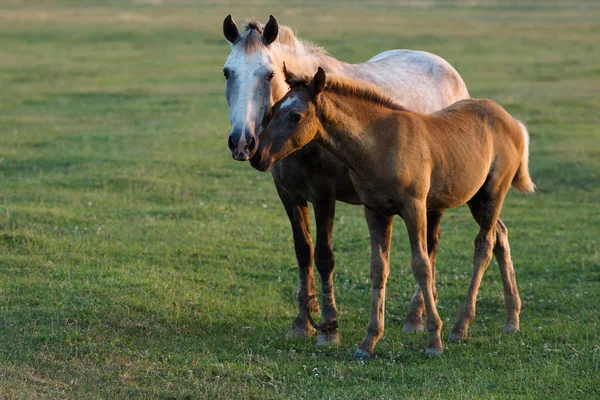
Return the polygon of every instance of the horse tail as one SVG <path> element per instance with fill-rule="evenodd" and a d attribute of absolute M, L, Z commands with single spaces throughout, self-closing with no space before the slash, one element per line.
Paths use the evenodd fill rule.
<path fill-rule="evenodd" d="M 524 138 L 525 146 L 521 159 L 521 161 L 517 172 L 512 182 L 512 186 L 517 190 L 521 192 L 529 193 L 533 193 L 535 190 L 535 185 L 532 181 L 528 170 L 529 152 L 529 135 L 528 131 L 526 127 L 521 121 L 517 121 L 518 123 Z"/>

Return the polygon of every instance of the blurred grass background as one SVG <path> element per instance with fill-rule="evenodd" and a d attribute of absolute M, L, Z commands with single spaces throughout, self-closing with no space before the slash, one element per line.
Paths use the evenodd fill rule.
<path fill-rule="evenodd" d="M 600 4 L 593 1 L 378 1 L 341 3 L 330 1 L 246 2 L 7 0 L 0 4 L 0 398 L 591 398 L 600 396 L 598 317 L 600 302 Z M 502 216 L 508 227 L 522 300 L 522 333 L 513 337 L 500 334 L 505 315 L 501 283 L 494 261 L 483 280 L 477 312 L 467 343 L 449 346 L 442 358 L 425 358 L 426 334 L 404 335 L 400 332 L 414 283 L 403 222 L 396 219 L 388 293 L 386 334 L 376 348 L 376 359 L 363 364 L 349 360 L 367 327 L 369 302 L 368 235 L 361 208 L 338 204 L 334 237 L 336 260 L 335 280 L 343 345 L 336 349 L 317 348 L 311 340 L 287 343 L 283 337 L 296 314 L 297 271 L 289 224 L 269 176 L 232 160 L 226 144 L 229 128 L 221 68 L 230 50 L 221 33 L 222 19 L 230 13 L 239 24 L 254 16 L 265 22 L 270 14 L 342 60 L 359 63 L 388 48 L 424 49 L 444 57 L 461 73 L 473 97 L 490 97 L 528 125 L 532 138 L 530 168 L 539 191 L 533 196 L 509 195 Z M 477 231 L 466 207 L 446 212 L 438 258 L 439 309 L 447 336 L 466 293 L 472 267 L 472 243 Z"/>

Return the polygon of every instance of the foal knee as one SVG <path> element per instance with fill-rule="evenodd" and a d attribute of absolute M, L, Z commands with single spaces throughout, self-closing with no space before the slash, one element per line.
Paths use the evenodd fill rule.
<path fill-rule="evenodd" d="M 488 233 L 479 233 L 476 238 L 474 242 L 475 249 L 477 253 L 488 255 L 491 257 L 492 250 L 496 244 L 496 234 L 491 235 Z"/>
<path fill-rule="evenodd" d="M 429 259 L 421 255 L 417 255 L 412 257 L 411 265 L 416 280 L 419 285 L 423 290 L 423 285 L 426 285 L 433 280 L 433 276 L 430 264 Z"/>

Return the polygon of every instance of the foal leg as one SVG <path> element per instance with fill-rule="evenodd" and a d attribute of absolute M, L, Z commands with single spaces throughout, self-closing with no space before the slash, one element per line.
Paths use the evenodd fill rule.
<path fill-rule="evenodd" d="M 435 301 L 437 301 L 437 291 L 435 286 L 436 266 L 436 256 L 440 233 L 441 218 L 443 214 L 443 210 L 427 211 L 427 245 L 429 258 L 432 271 L 434 284 L 433 288 Z M 421 332 L 424 328 L 423 314 L 425 307 L 423 295 L 418 284 L 416 284 L 414 293 L 411 300 L 409 313 L 406 318 L 403 328 L 403 333 Z"/>
<path fill-rule="evenodd" d="M 496 241 L 493 252 L 499 267 L 504 290 L 505 305 L 507 317 L 503 330 L 506 333 L 519 332 L 519 316 L 521 303 L 516 283 L 515 274 L 510 254 L 510 249 L 508 239 L 508 230 L 499 217 L 496 223 Z M 481 218 L 481 203 L 474 201 L 468 205 L 474 218 L 479 225 Z"/>
<path fill-rule="evenodd" d="M 373 355 L 374 347 L 383 334 L 384 330 L 385 295 L 386 283 L 389 272 L 389 259 L 393 216 L 383 215 L 376 212 L 364 206 L 365 214 L 370 234 L 371 244 L 371 267 L 370 271 L 371 281 L 371 293 L 370 316 L 368 328 L 366 336 L 354 354 L 353 359 L 362 359 L 371 357 Z"/>
<path fill-rule="evenodd" d="M 411 264 L 415 278 L 420 288 L 423 295 L 427 316 L 426 325 L 429 335 L 429 340 L 426 354 L 431 355 L 441 354 L 443 350 L 440 333 L 441 333 L 442 322 L 437 312 L 434 293 L 434 276 L 427 250 L 427 215 L 425 202 L 416 200 L 414 202 L 405 204 L 401 214 L 405 221 L 411 245 L 412 260 Z"/>
<path fill-rule="evenodd" d="M 292 227 L 295 250 L 299 269 L 298 302 L 298 314 L 286 336 L 287 339 L 295 338 L 299 338 L 312 336 L 316 332 L 314 328 L 314 322 L 312 318 L 312 312 L 319 312 L 315 279 L 313 269 L 313 248 L 310 230 L 310 221 L 308 208 L 306 200 L 293 200 L 283 190 L 277 187 L 280 198 L 285 208 Z"/>
<path fill-rule="evenodd" d="M 517 287 L 515 273 L 510 253 L 510 249 L 508 239 L 508 230 L 502 221 L 498 219 L 496 230 L 497 237 L 495 246 L 493 251 L 499 266 L 503 283 L 505 302 L 507 317 L 505 324 L 503 328 L 503 332 L 508 333 L 518 332 L 520 326 L 519 321 L 519 317 L 521 306 L 520 298 Z"/>
<path fill-rule="evenodd" d="M 466 300 L 461 309 L 458 320 L 452 330 L 448 340 L 455 343 L 466 338 L 468 334 L 468 329 L 469 325 L 475 316 L 476 298 L 483 275 L 492 257 L 492 252 L 496 243 L 496 227 L 504 198 L 508 189 L 508 185 L 502 185 L 494 190 L 493 186 L 499 183 L 492 181 L 486 183 L 482 189 L 468 202 L 468 204 L 473 214 L 479 217 L 480 230 L 475 240 L 474 267 L 472 279 L 468 291 Z"/>
<path fill-rule="evenodd" d="M 521 301 L 517 287 L 517 282 L 515 276 L 515 272 L 510 255 L 510 247 L 508 243 L 508 230 L 500 218 L 496 222 L 496 243 L 493 251 L 496 258 L 502 279 L 502 285 L 504 288 L 504 302 L 506 309 L 506 322 L 502 330 L 506 333 L 519 332 L 519 314 L 521 310 Z M 469 208 L 473 217 L 479 225 L 481 222 L 481 203 L 478 201 L 474 201 L 469 204 Z"/>
<path fill-rule="evenodd" d="M 317 340 L 317 345 L 332 345 L 339 344 L 340 340 L 340 336 L 338 328 L 338 312 L 335 301 L 334 294 L 333 274 L 334 266 L 334 257 L 332 243 L 332 236 L 335 213 L 335 196 L 333 195 L 314 203 L 314 207 L 317 231 L 315 251 L 315 263 L 321 278 L 322 290 L 322 322 L 316 327 L 319 332 Z"/>

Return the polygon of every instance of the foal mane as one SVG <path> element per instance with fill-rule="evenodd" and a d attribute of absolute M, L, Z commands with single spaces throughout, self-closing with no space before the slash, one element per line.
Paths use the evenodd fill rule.
<path fill-rule="evenodd" d="M 402 111 L 408 110 L 403 106 L 396 103 L 393 99 L 380 89 L 370 82 L 350 78 L 338 75 L 327 75 L 325 91 L 329 91 L 344 96 L 353 97 L 373 104 L 379 106 L 393 110 Z"/>
<path fill-rule="evenodd" d="M 339 95 L 353 97 L 370 103 L 379 106 L 393 110 L 400 111 L 407 111 L 407 108 L 397 103 L 389 96 L 384 92 L 373 84 L 363 80 L 354 79 L 339 75 L 327 75 L 326 82 L 325 91 L 331 92 Z M 294 76 L 287 79 L 288 85 L 292 88 L 299 86 L 305 87 L 309 87 L 313 78 L 308 76 Z"/>

